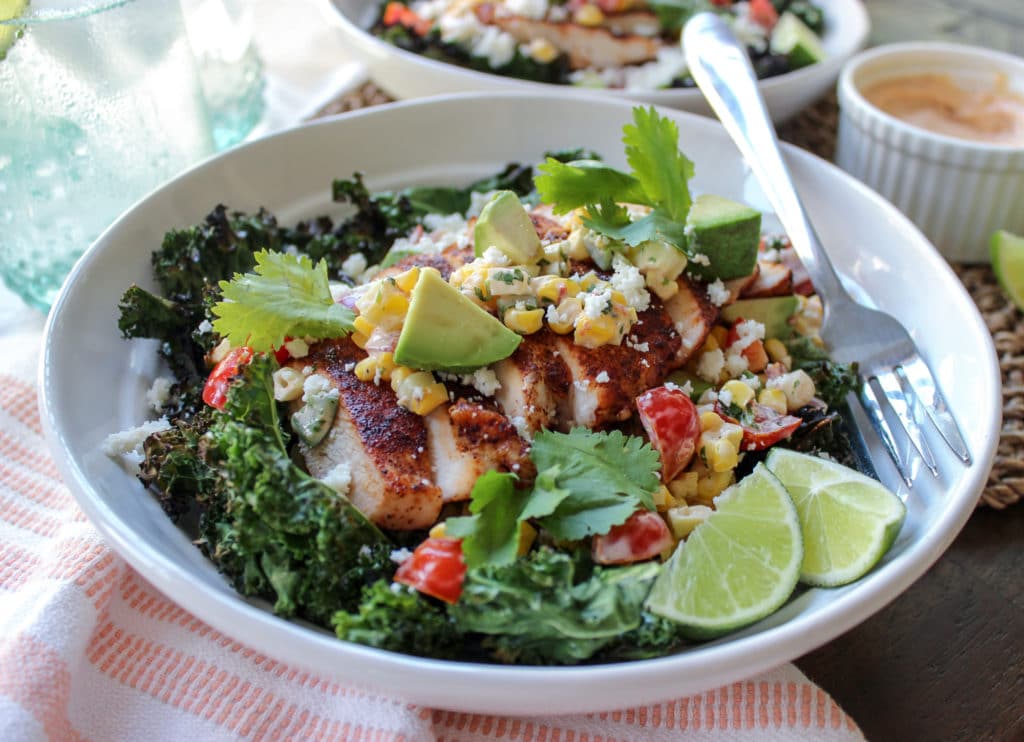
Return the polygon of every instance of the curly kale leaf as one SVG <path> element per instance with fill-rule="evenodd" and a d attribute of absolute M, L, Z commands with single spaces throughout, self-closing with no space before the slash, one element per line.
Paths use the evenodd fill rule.
<path fill-rule="evenodd" d="M 331 620 L 337 636 L 342 639 L 382 649 L 435 658 L 453 658 L 459 655 L 463 644 L 462 636 L 446 612 L 414 590 L 388 580 L 379 580 L 364 587 L 358 610 L 350 613 L 343 611 L 336 612 Z"/>
<path fill-rule="evenodd" d="M 156 493 L 160 504 L 170 517 L 177 519 L 194 508 L 198 501 L 212 497 L 212 493 L 220 484 L 215 472 L 206 462 L 202 454 L 203 437 L 210 423 L 210 407 L 187 420 L 177 419 L 169 429 L 150 435 L 143 443 L 145 459 L 140 468 L 139 479 Z"/>
<path fill-rule="evenodd" d="M 684 641 L 679 623 L 644 611 L 641 616 L 641 622 L 639 626 L 627 632 L 600 651 L 600 658 L 607 660 L 636 660 L 663 656 L 682 645 Z"/>
<path fill-rule="evenodd" d="M 367 579 L 390 575 L 393 567 L 388 558 L 390 548 L 383 534 L 338 492 L 302 471 L 289 457 L 274 398 L 272 374 L 277 365 L 272 356 L 257 356 L 231 385 L 224 411 L 216 415 L 206 439 L 206 461 L 215 469 L 220 484 L 203 495 L 200 527 L 208 554 L 244 594 L 274 599 L 274 611 L 284 616 L 298 615 L 326 624 L 335 612 L 358 604 L 360 592 Z"/>
<path fill-rule="evenodd" d="M 849 392 L 859 389 L 860 382 L 857 363 L 845 364 L 832 361 L 824 350 L 805 337 L 798 337 L 786 342 L 787 349 L 791 357 L 793 369 L 802 369 L 811 377 L 815 384 L 816 396 L 824 401 L 831 410 L 843 404 Z"/>
<path fill-rule="evenodd" d="M 502 661 L 530 664 L 574 664 L 587 660 L 617 637 L 640 626 L 643 603 L 660 568 L 659 564 L 651 562 L 620 568 L 591 567 L 585 558 L 542 547 L 509 565 L 480 567 L 467 572 L 460 601 L 449 609 L 459 630 L 490 635 L 486 643 L 493 648 L 496 657 Z"/>
<path fill-rule="evenodd" d="M 397 238 L 407 235 L 416 225 L 421 214 L 404 195 L 387 193 L 371 193 L 364 184 L 361 173 L 355 173 L 352 179 L 333 181 L 332 190 L 333 200 L 340 203 L 350 203 L 357 211 L 337 227 L 334 233 L 337 240 L 338 257 L 347 256 L 360 251 L 371 265 L 380 262 Z"/>

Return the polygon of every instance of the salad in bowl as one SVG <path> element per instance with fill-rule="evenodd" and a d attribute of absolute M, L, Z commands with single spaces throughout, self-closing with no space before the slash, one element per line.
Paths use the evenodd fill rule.
<path fill-rule="evenodd" d="M 158 377 L 147 397 L 160 418 L 107 438 L 105 451 L 135 470 L 166 511 L 242 594 L 267 600 L 279 615 L 307 620 L 357 644 L 432 658 L 524 664 L 581 664 L 655 657 L 742 628 L 780 609 L 799 587 L 846 585 L 871 569 L 895 540 L 905 517 L 902 501 L 864 473 L 842 415 L 844 397 L 858 382 L 856 369 L 829 361 L 816 334 L 822 307 L 785 236 L 762 234 L 760 211 L 721 196 L 690 193 L 693 164 L 679 149 L 677 124 L 654 109 L 637 108 L 622 133 L 628 170 L 614 168 L 589 151 L 552 151 L 538 166 L 517 164 L 470 184 L 372 192 L 358 175 L 332 183 L 333 199 L 351 207 L 346 218 L 317 217 L 286 226 L 265 210 L 242 214 L 218 205 L 201 225 L 170 231 L 151 258 L 157 291 L 132 285 L 121 298 L 119 328 L 127 338 L 155 338 L 170 375 Z"/>

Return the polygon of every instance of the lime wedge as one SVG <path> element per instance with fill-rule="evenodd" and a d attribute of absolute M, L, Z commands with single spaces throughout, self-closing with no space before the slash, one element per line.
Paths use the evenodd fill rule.
<path fill-rule="evenodd" d="M 769 43 L 771 52 L 786 56 L 793 69 L 811 65 L 824 60 L 826 53 L 821 43 L 819 36 L 796 15 L 788 11 L 782 13 L 772 31 Z"/>
<path fill-rule="evenodd" d="M 803 555 L 799 520 L 790 496 L 773 474 L 759 463 L 752 473 L 714 499 L 716 510 L 680 544 L 656 580 L 647 601 L 647 608 L 653 613 L 678 622 L 690 638 L 712 638 L 754 622 L 772 613 L 785 603 L 797 584 Z"/>
<path fill-rule="evenodd" d="M 840 464 L 815 456 L 776 448 L 771 451 L 765 463 L 789 492 L 798 512 L 803 536 L 804 552 L 799 580 L 810 585 L 829 587 L 843 585 L 860 578 L 876 564 L 891 546 L 903 524 L 906 509 L 902 501 L 879 482 Z"/>
<path fill-rule="evenodd" d="M 996 277 L 1001 286 L 1018 308 L 1024 309 L 1024 237 L 1009 232 L 1001 229 L 993 234 L 990 241 L 990 251 L 993 269 Z"/>
<path fill-rule="evenodd" d="M 6 21 L 17 18 L 21 15 L 28 4 L 28 0 L 0 0 L 0 21 Z M 0 62 L 4 59 L 8 50 L 14 42 L 20 31 L 20 27 L 15 25 L 0 25 Z"/>

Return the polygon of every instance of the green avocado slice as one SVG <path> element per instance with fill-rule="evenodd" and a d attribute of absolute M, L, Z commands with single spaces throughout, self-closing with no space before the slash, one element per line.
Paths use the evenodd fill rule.
<path fill-rule="evenodd" d="M 789 319 L 796 312 L 800 302 L 794 294 L 784 296 L 742 299 L 722 308 L 721 318 L 731 323 L 738 319 L 753 320 L 757 321 L 765 326 L 765 338 L 789 339 L 793 333 L 793 328 L 789 323 Z"/>
<path fill-rule="evenodd" d="M 436 269 L 424 267 L 412 292 L 410 304 L 394 353 L 394 359 L 397 364 L 423 370 L 441 370 L 457 373 L 467 373 L 507 357 L 513 353 L 522 341 L 522 337 L 508 328 L 497 319 L 445 281 Z"/>
<path fill-rule="evenodd" d="M 748 206 L 717 195 L 703 194 L 695 199 L 687 219 L 687 229 L 690 235 L 690 260 L 687 267 L 687 272 L 699 279 L 709 281 L 717 279 L 727 280 L 749 275 L 755 268 L 760 239 L 761 213 Z M 702 254 L 707 260 L 707 264 L 692 258 Z"/>
<path fill-rule="evenodd" d="M 519 198 L 514 192 L 505 190 L 495 194 L 482 210 L 474 228 L 474 253 L 479 258 L 487 248 L 493 246 L 505 255 L 513 264 L 528 265 L 536 263 L 542 254 L 541 243 L 529 215 L 524 208 Z"/>

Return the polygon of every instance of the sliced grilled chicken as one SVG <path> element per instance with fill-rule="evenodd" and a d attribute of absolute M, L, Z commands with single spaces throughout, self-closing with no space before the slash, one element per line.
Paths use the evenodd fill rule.
<path fill-rule="evenodd" d="M 441 489 L 444 503 L 469 499 L 476 478 L 490 470 L 516 473 L 528 479 L 533 477 L 532 465 L 528 457 L 529 446 L 519 435 L 507 417 L 494 409 L 490 404 L 471 401 L 461 398 L 452 405 L 438 408 L 425 418 L 428 437 L 428 449 L 436 483 Z"/>
<path fill-rule="evenodd" d="M 522 435 L 529 436 L 543 428 L 555 427 L 557 411 L 568 395 L 572 380 L 568 368 L 557 350 L 556 335 L 546 328 L 527 336 L 511 356 L 495 364 L 493 369 L 501 385 L 494 400 Z"/>
<path fill-rule="evenodd" d="M 618 36 L 603 27 L 587 27 L 567 22 L 554 22 L 498 13 L 489 4 L 483 3 L 475 9 L 478 20 L 486 25 L 494 25 L 509 34 L 520 43 L 527 44 L 537 40 L 545 40 L 568 56 L 571 69 L 620 67 L 654 60 L 662 43 L 657 39 L 633 34 Z"/>
<path fill-rule="evenodd" d="M 304 451 L 307 467 L 314 477 L 323 477 L 340 462 L 348 463 L 351 474 L 351 484 L 348 496 L 352 503 L 374 523 L 388 529 L 409 530 L 428 528 L 436 522 L 443 502 L 441 490 L 432 480 L 433 473 L 427 449 L 427 430 L 422 418 L 398 406 L 396 397 L 389 385 L 362 382 L 351 372 L 351 366 L 365 357 L 365 353 L 349 340 L 345 338 L 318 343 L 308 356 L 295 363 L 298 367 L 313 366 L 314 372 L 327 377 L 339 391 L 339 405 L 333 426 L 320 444 Z"/>
<path fill-rule="evenodd" d="M 601 427 L 628 419 L 633 414 L 635 396 L 662 381 L 669 372 L 678 365 L 675 361 L 680 351 L 680 338 L 673 325 L 673 319 L 655 299 L 649 308 L 639 314 L 637 323 L 619 346 L 605 345 L 592 350 L 575 344 L 571 336 L 556 336 L 557 349 L 573 380 L 559 414 L 563 427 L 583 426 Z"/>
<path fill-rule="evenodd" d="M 705 287 L 701 284 L 691 282 L 682 277 L 679 281 L 680 290 L 673 296 L 664 302 L 664 309 L 672 319 L 675 331 L 679 334 L 680 343 L 674 363 L 674 368 L 685 364 L 702 345 L 718 318 L 719 309 L 708 300 Z"/>
<path fill-rule="evenodd" d="M 728 280 L 723 282 L 726 289 L 729 293 L 729 299 L 724 303 L 729 304 L 734 302 L 747 292 L 751 285 L 755 283 L 759 274 L 759 265 L 755 263 L 755 268 L 753 272 L 747 276 Z"/>
<path fill-rule="evenodd" d="M 782 262 L 759 261 L 757 274 L 754 281 L 741 291 L 741 296 L 745 298 L 756 298 L 786 295 L 792 293 L 793 285 L 793 270 Z"/>
<path fill-rule="evenodd" d="M 650 12 L 642 11 L 632 11 L 634 12 L 612 13 L 606 14 L 601 25 L 617 35 L 636 35 L 646 37 L 658 37 L 662 32 L 660 24 L 656 15 Z"/>

